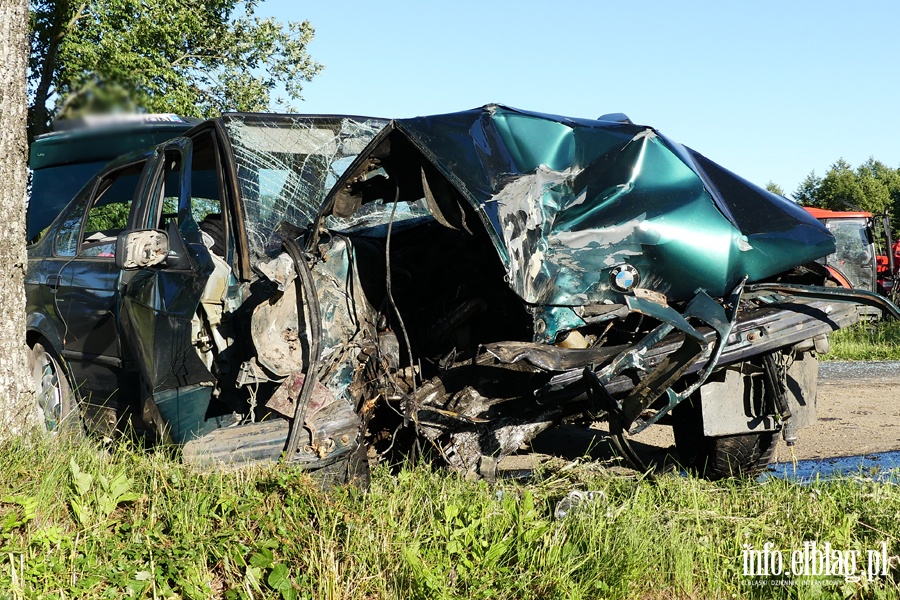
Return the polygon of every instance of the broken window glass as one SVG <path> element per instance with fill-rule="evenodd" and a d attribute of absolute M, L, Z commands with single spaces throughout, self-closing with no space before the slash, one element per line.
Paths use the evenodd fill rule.
<path fill-rule="evenodd" d="M 835 238 L 835 252 L 826 257 L 825 261 L 827 265 L 835 268 L 846 277 L 853 287 L 865 289 L 874 289 L 874 257 L 872 252 L 867 218 L 855 218 L 829 219 L 826 225 Z"/>
<path fill-rule="evenodd" d="M 350 217 L 342 218 L 331 215 L 326 217 L 325 224 L 328 229 L 346 233 L 379 227 L 386 224 L 393 219 L 395 223 L 426 219 L 433 220 L 424 198 L 413 202 L 399 202 L 395 210 L 393 202 L 378 199 L 365 204 Z"/>
<path fill-rule="evenodd" d="M 63 221 L 56 237 L 56 254 L 60 256 L 75 256 L 76 253 L 84 215 L 88 202 L 91 198 L 90 193 L 83 191 L 80 198 Z"/>
<path fill-rule="evenodd" d="M 365 117 L 261 115 L 229 115 L 223 119 L 232 145 L 250 251 L 255 257 L 272 256 L 280 250 L 281 239 L 276 230 L 282 221 L 307 229 L 313 222 L 328 192 L 357 155 L 389 121 Z"/>

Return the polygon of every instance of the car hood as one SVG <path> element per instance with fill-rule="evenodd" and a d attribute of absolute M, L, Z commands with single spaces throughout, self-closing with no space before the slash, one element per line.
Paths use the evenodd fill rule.
<path fill-rule="evenodd" d="M 387 165 L 391 175 L 402 184 L 401 164 L 416 170 L 434 167 L 477 213 L 496 247 L 512 289 L 529 304 L 567 306 L 618 303 L 633 286 L 653 290 L 675 300 L 691 298 L 699 287 L 716 296 L 723 296 L 743 279 L 755 282 L 834 252 L 834 241 L 827 229 L 795 203 L 759 188 L 690 149 L 666 138 L 651 127 L 610 121 L 578 119 L 522 111 L 498 105 L 488 105 L 471 111 L 391 121 L 348 169 L 336 189 L 371 170 L 372 160 Z M 423 186 L 426 197 L 434 194 L 427 182 Z"/>

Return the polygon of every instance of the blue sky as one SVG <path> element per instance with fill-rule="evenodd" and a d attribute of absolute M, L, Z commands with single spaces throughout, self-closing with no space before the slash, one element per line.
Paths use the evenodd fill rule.
<path fill-rule="evenodd" d="M 304 101 L 295 105 L 300 112 L 405 117 L 462 110 L 494 102 L 525 109 L 579 117 L 596 117 L 607 112 L 625 112 L 634 122 L 650 125 L 760 185 L 773 180 L 790 194 L 813 168 L 820 177 L 841 156 L 855 167 L 872 155 L 892 167 L 900 167 L 900 133 L 898 65 L 900 61 L 900 3 L 886 1 L 862 3 L 827 1 L 679 2 L 650 1 L 504 2 L 457 0 L 453 2 L 293 2 L 289 0 L 263 0 L 256 13 L 282 20 L 310 20 L 317 32 L 309 51 L 326 69 L 304 88 Z"/>

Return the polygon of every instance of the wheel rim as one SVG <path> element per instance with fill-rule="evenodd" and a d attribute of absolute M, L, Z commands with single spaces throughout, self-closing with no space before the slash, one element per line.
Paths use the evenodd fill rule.
<path fill-rule="evenodd" d="M 33 374 L 35 380 L 37 405 L 39 416 L 44 422 L 47 429 L 53 432 L 57 427 L 61 417 L 62 393 L 59 380 L 59 375 L 52 359 L 47 353 L 43 351 L 36 362 Z"/>

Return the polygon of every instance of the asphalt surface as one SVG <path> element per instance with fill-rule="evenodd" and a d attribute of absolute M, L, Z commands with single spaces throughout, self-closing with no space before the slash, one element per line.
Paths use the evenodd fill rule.
<path fill-rule="evenodd" d="M 820 365 L 819 378 L 822 383 L 828 383 L 840 381 L 851 382 L 855 381 L 873 383 L 900 383 L 900 361 L 821 361 Z"/>

